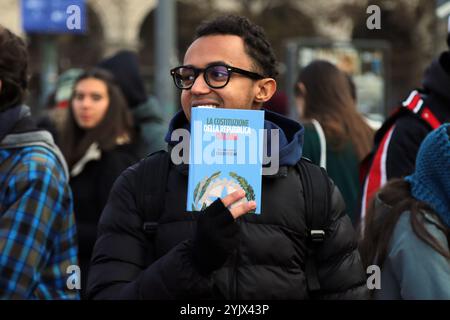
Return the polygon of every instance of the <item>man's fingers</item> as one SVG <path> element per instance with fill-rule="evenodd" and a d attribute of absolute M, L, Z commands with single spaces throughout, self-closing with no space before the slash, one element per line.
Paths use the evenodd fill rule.
<path fill-rule="evenodd" d="M 256 202 L 254 201 L 249 201 L 232 208 L 230 211 L 234 219 L 236 219 L 242 215 L 256 208 Z M 222 199 L 221 200 L 223 203 L 225 207 L 230 207 L 229 206 L 245 197 L 245 191 L 241 189 L 233 192 Z"/>
<path fill-rule="evenodd" d="M 236 219 L 241 216 L 252 210 L 256 208 L 256 202 L 254 201 L 249 201 L 233 208 L 230 211 L 234 219 Z"/>
<path fill-rule="evenodd" d="M 241 199 L 245 196 L 245 191 L 241 189 L 233 192 L 222 199 L 221 199 L 225 207 L 228 207 L 234 203 Z"/>

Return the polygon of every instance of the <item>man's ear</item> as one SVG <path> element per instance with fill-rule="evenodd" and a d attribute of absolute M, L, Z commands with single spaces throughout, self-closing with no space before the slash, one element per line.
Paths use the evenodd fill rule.
<path fill-rule="evenodd" d="M 255 98 L 255 102 L 257 103 L 261 103 L 261 104 L 269 100 L 273 95 L 276 92 L 277 86 L 276 80 L 272 78 L 265 78 L 263 79 L 258 81 Z"/>
<path fill-rule="evenodd" d="M 1 94 L 2 86 L 2 80 L 0 80 L 0 92 Z"/>

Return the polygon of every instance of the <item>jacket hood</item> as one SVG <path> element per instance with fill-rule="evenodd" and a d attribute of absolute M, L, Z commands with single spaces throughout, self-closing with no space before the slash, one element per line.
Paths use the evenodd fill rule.
<path fill-rule="evenodd" d="M 140 74 L 139 69 L 138 57 L 134 52 L 123 50 L 113 56 L 101 61 L 98 65 L 98 67 L 105 69 L 112 73 L 124 94 L 130 107 L 133 108 L 147 101 L 147 96 L 143 80 Z"/>
<path fill-rule="evenodd" d="M 9 127 L 9 129 L 4 136 L 0 136 L 0 149 L 11 149 L 32 146 L 39 146 L 44 147 L 52 151 L 56 156 L 63 168 L 67 178 L 69 177 L 67 164 L 61 152 L 54 142 L 52 135 L 47 131 L 38 129 L 31 119 L 31 113 L 29 107 L 23 105 L 9 109 L 10 113 L 6 114 L 6 112 L 0 113 L 0 128 L 4 128 Z"/>
<path fill-rule="evenodd" d="M 424 73 L 423 86 L 426 91 L 433 93 L 437 95 L 441 98 L 450 103 L 450 52 L 443 52 L 438 59 L 434 59 L 430 65 L 427 68 Z"/>
<path fill-rule="evenodd" d="M 276 113 L 264 109 L 265 113 L 265 118 L 264 129 L 279 129 L 279 166 L 293 166 L 301 159 L 302 153 L 304 130 L 303 126 L 299 123 Z M 172 119 L 170 122 L 168 131 L 164 140 L 171 146 L 177 145 L 178 141 L 171 141 L 172 132 L 176 129 L 182 128 L 190 130 L 190 125 L 183 111 L 179 111 Z M 271 145 L 270 139 L 271 135 L 267 134 L 268 140 L 267 145 Z M 270 157 L 270 151 L 268 148 L 268 154 Z"/>

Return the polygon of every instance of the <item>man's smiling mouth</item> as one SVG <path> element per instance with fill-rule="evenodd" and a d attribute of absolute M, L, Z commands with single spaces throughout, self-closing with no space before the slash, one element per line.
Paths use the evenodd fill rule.
<path fill-rule="evenodd" d="M 192 107 L 205 108 L 217 108 L 218 106 L 210 104 L 209 105 L 205 104 L 206 105 L 195 105 Z"/>

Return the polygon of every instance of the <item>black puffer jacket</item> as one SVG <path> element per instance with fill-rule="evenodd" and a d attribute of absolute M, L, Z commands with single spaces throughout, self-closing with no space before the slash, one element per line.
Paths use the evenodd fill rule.
<path fill-rule="evenodd" d="M 136 200 L 137 187 L 141 163 L 129 168 L 116 181 L 100 222 L 98 239 L 94 251 L 89 278 L 89 292 L 92 299 L 143 299 L 212 298 L 239 299 L 308 299 L 305 275 L 306 242 L 305 211 L 302 186 L 298 172 L 290 162 L 297 161 L 296 156 L 285 157 L 289 150 L 301 147 L 302 129 L 300 125 L 288 119 L 266 112 L 266 120 L 270 120 L 273 128 L 274 121 L 283 128 L 282 146 L 280 160 L 282 165 L 276 175 L 263 177 L 261 215 L 247 214 L 236 220 L 240 227 L 240 243 L 234 254 L 229 257 L 224 266 L 209 276 L 201 277 L 192 261 L 192 240 L 195 233 L 198 214 L 185 211 L 187 187 L 187 175 L 186 166 L 172 166 L 168 178 L 165 195 L 165 208 L 161 215 L 157 232 L 153 241 L 156 257 L 151 261 L 147 260 L 148 241 L 142 229 L 142 213 L 137 209 Z M 349 218 L 344 212 L 345 206 L 337 188 L 333 186 L 331 211 L 327 220 L 327 236 L 318 253 L 318 274 L 322 289 L 322 299 L 358 299 L 367 297 L 366 278 L 357 249 L 356 236 Z M 174 119 L 173 124 L 180 119 Z"/>

